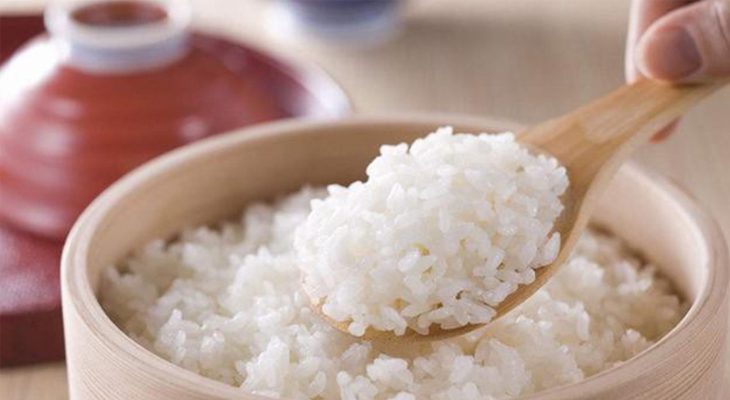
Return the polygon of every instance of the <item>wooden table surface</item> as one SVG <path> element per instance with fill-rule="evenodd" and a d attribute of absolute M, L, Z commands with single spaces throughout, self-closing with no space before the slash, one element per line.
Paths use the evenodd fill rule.
<path fill-rule="evenodd" d="M 384 45 L 370 48 L 346 48 L 323 45 L 300 39 L 286 39 L 268 24 L 272 1 L 256 0 L 193 0 L 196 26 L 248 42 L 286 56 L 314 62 L 329 72 L 347 91 L 358 113 L 417 111 L 442 111 L 494 116 L 530 123 L 562 113 L 610 90 L 623 82 L 623 53 L 629 0 L 603 1 L 565 0 L 412 0 L 407 3 L 402 33 Z M 693 194 L 718 220 L 730 238 L 730 172 L 730 137 L 728 133 L 730 92 L 725 90 L 700 106 L 685 119 L 678 133 L 662 144 L 646 146 L 634 157 L 640 162 L 671 177 Z M 65 368 L 59 364 L 0 371 L 0 398 L 7 400 L 66 399 Z M 0 0 L 0 12 L 8 13 L 40 6 L 45 0 Z"/>

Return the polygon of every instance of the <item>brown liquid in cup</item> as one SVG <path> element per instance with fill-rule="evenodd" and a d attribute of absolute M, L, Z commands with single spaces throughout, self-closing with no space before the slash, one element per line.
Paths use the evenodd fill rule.
<path fill-rule="evenodd" d="M 132 27 L 155 23 L 163 21 L 168 18 L 166 11 L 155 4 L 130 0 L 119 0 L 103 3 L 92 4 L 79 8 L 71 13 L 71 17 L 76 21 L 83 24 L 96 27 Z"/>

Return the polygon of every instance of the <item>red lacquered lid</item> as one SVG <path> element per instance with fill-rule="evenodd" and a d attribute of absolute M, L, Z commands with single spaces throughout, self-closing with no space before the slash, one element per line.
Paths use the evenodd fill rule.
<path fill-rule="evenodd" d="M 160 2 L 119 0 L 101 3 L 51 8 L 45 14 L 51 36 L 37 38 L 12 57 L 0 72 L 0 220 L 45 237 L 62 239 L 84 207 L 109 184 L 133 167 L 167 150 L 215 134 L 253 123 L 310 112 L 299 107 L 307 101 L 292 90 L 292 79 L 282 65 L 266 61 L 260 54 L 211 36 L 188 33 L 189 10 L 176 1 Z M 334 112 L 345 110 L 347 106 L 343 98 Z M 281 97 L 290 96 L 288 105 Z"/>

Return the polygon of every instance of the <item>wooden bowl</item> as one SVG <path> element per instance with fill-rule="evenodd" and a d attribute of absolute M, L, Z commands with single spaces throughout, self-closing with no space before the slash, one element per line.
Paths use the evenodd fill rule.
<path fill-rule="evenodd" d="M 194 374 L 161 359 L 134 342 L 118 329 L 103 311 L 97 299 L 100 271 L 153 238 L 169 238 L 185 227 L 204 224 L 239 215 L 247 203 L 296 190 L 304 184 L 346 183 L 362 178 L 365 165 L 375 155 L 380 144 L 410 141 L 447 122 L 464 131 L 477 132 L 515 128 L 512 124 L 450 116 L 436 117 L 357 118 L 339 122 L 288 122 L 260 125 L 182 148 L 146 164 L 117 182 L 92 203 L 75 225 L 66 244 L 62 260 L 62 292 L 70 393 L 73 400 L 100 399 L 253 399 L 262 397 L 244 394 L 240 389 Z M 624 364 L 578 383 L 549 390 L 529 397 L 535 399 L 719 399 L 723 389 L 727 320 L 728 254 L 719 228 L 684 193 L 661 178 L 627 165 L 618 175 L 598 211 L 594 220 L 617 234 L 658 265 L 692 306 L 679 324 L 658 343 Z"/>

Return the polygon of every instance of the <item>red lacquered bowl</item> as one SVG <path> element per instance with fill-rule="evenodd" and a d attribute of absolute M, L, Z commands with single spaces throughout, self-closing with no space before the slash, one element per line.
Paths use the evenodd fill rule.
<path fill-rule="evenodd" d="M 46 16 L 53 35 L 36 38 L 9 60 L 0 73 L 0 218 L 20 228 L 42 236 L 62 239 L 85 206 L 110 183 L 132 168 L 160 153 L 205 137 L 246 125 L 281 118 L 306 115 L 333 116 L 343 114 L 348 108 L 345 98 L 332 82 L 320 74 L 287 65 L 261 53 L 226 40 L 199 33 L 188 34 L 185 12 L 151 3 L 118 1 L 87 6 L 97 13 L 80 13 L 86 9 L 51 10 Z M 146 18 L 145 10 L 158 12 L 167 18 L 159 20 Z M 135 7 L 139 9 L 136 14 L 128 11 Z"/>
<path fill-rule="evenodd" d="M 51 34 L 38 36 L 9 57 L 7 53 L 42 30 L 42 16 L 0 16 L 0 60 L 8 59 L 0 70 L 0 294 L 0 334 L 4 347 L 0 348 L 0 367 L 57 358 L 62 354 L 58 273 L 58 259 L 61 243 L 77 216 L 99 192 L 130 169 L 159 154 L 192 141 L 251 124 L 287 117 L 337 117 L 349 112 L 349 103 L 340 88 L 319 70 L 282 61 L 257 50 L 214 36 L 189 30 L 190 11 L 175 1 L 119 0 L 101 3 L 92 1 L 70 5 L 59 4 L 46 12 L 46 24 Z M 42 341 L 31 334 L 41 330 L 48 333 Z"/>

